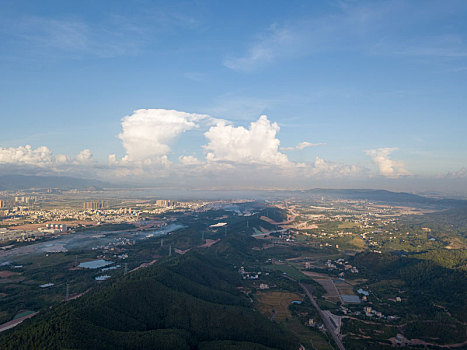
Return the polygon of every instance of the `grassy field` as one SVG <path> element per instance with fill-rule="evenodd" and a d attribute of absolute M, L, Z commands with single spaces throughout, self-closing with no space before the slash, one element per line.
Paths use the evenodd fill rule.
<path fill-rule="evenodd" d="M 353 290 L 353 286 L 347 283 L 335 283 L 335 285 L 340 294 L 349 295 L 355 295 L 354 291 Z"/>
<path fill-rule="evenodd" d="M 355 236 L 357 237 L 353 237 L 349 244 L 358 248 L 363 249 L 365 246 L 365 241 L 359 237 Z"/>
<path fill-rule="evenodd" d="M 291 313 L 289 307 L 292 301 L 297 300 L 301 301 L 303 298 L 303 296 L 296 293 L 285 292 L 279 291 L 269 291 L 267 292 L 259 292 L 255 295 L 257 302 L 257 309 L 268 317 L 270 318 L 273 317 L 273 321 L 280 322 L 291 318 Z"/>
<path fill-rule="evenodd" d="M 360 224 L 352 222 L 343 222 L 338 225 L 339 230 L 340 229 L 349 229 L 353 228 L 360 227 Z"/>
<path fill-rule="evenodd" d="M 274 270 L 284 272 L 290 277 L 295 279 L 297 280 L 304 279 L 308 278 L 305 275 L 296 268 L 288 264 L 276 264 L 272 265 L 267 265 L 266 268 L 270 270 Z"/>
<path fill-rule="evenodd" d="M 301 344 L 310 344 L 313 349 L 326 350 L 332 350 L 333 348 L 325 337 L 319 331 L 304 325 L 297 319 L 294 319 L 286 324 L 286 328 L 290 330 L 299 337 Z"/>
<path fill-rule="evenodd" d="M 332 309 L 336 309 L 337 308 L 337 304 L 329 301 L 327 300 L 321 299 L 317 299 L 317 302 L 320 307 L 324 310 Z"/>

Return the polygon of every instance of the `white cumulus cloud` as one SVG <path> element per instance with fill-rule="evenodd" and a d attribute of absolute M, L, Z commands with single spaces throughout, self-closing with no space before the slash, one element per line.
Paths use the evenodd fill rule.
<path fill-rule="evenodd" d="M 209 143 L 203 147 L 207 153 L 206 158 L 208 162 L 217 162 L 215 161 L 249 164 L 258 164 L 284 166 L 291 164 L 285 154 L 279 152 L 280 141 L 276 136 L 280 128 L 277 123 L 271 123 L 264 114 L 256 122 L 251 122 L 248 129 L 241 126 L 237 127 L 230 125 L 225 121 L 218 121 L 217 125 L 211 127 L 204 135 L 208 139 Z"/>
<path fill-rule="evenodd" d="M 373 161 L 378 167 L 380 175 L 387 177 L 398 177 L 404 175 L 410 175 L 410 172 L 405 169 L 403 161 L 394 160 L 389 158 L 390 154 L 398 148 L 391 148 L 381 148 L 370 150 L 364 152 L 371 157 Z"/>
<path fill-rule="evenodd" d="M 92 152 L 88 149 L 83 149 L 76 157 L 76 161 L 79 163 L 87 163 L 93 161 L 93 157 Z"/>
<path fill-rule="evenodd" d="M 309 172 L 313 175 L 321 175 L 337 177 L 350 176 L 358 175 L 362 173 L 363 169 L 355 165 L 350 165 L 332 162 L 326 160 L 316 156 L 316 158 L 312 165 L 311 172 Z"/>
<path fill-rule="evenodd" d="M 158 109 L 140 109 L 133 112 L 133 114 L 123 118 L 122 123 L 122 131 L 119 136 L 126 151 L 125 161 L 143 161 L 149 159 L 153 159 L 162 157 L 170 152 L 170 148 L 169 144 L 178 136 L 187 131 L 198 127 L 198 121 L 209 116 L 182 112 L 174 110 Z"/>
<path fill-rule="evenodd" d="M 117 156 L 115 154 L 111 154 L 109 155 L 108 156 L 108 165 L 110 166 L 114 166 L 118 165 L 118 163 Z"/>
<path fill-rule="evenodd" d="M 33 149 L 29 144 L 24 146 L 20 146 L 16 148 L 12 147 L 8 148 L 4 148 L 0 147 L 0 164 L 23 164 L 39 166 L 45 166 L 54 162 L 54 158 L 52 153 L 50 149 L 45 146 L 41 146 L 35 149 Z"/>
<path fill-rule="evenodd" d="M 310 147 L 314 147 L 318 146 L 325 145 L 325 143 L 312 143 L 305 141 L 303 142 L 301 142 L 294 147 L 281 147 L 281 150 L 286 151 L 298 150 L 302 150 L 307 148 Z"/>
<path fill-rule="evenodd" d="M 88 149 L 84 149 L 74 157 L 69 156 L 65 154 L 54 154 L 47 146 L 41 146 L 34 148 L 28 144 L 23 146 L 4 148 L 0 146 L 0 171 L 16 171 L 20 173 L 24 171 L 28 171 L 34 173 L 34 169 L 41 174 L 68 174 L 75 175 L 88 174 L 98 169 L 100 165 L 98 161 L 94 159 L 92 152 Z"/>
<path fill-rule="evenodd" d="M 70 160 L 70 159 L 67 155 L 63 154 L 59 154 L 55 156 L 55 161 L 59 164 L 65 164 L 69 162 Z"/>

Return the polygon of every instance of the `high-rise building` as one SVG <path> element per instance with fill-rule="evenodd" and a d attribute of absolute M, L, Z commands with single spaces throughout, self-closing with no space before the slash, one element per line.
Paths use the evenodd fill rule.
<path fill-rule="evenodd" d="M 14 201 L 18 203 L 31 204 L 36 202 L 36 197 L 34 196 L 16 196 Z"/>
<path fill-rule="evenodd" d="M 177 203 L 175 201 L 167 200 L 156 200 L 156 202 L 155 204 L 160 207 L 166 207 L 175 206 Z"/>
<path fill-rule="evenodd" d="M 83 203 L 83 210 L 92 210 L 105 209 L 105 205 L 104 201 L 88 201 Z"/>

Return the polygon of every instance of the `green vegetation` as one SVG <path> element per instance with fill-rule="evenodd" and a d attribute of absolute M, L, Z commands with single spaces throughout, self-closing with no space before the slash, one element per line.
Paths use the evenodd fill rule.
<path fill-rule="evenodd" d="M 280 222 L 288 220 L 287 219 L 287 211 L 284 210 L 273 206 L 264 209 L 260 211 L 259 216 L 265 216 L 271 219 L 276 222 Z"/>
<path fill-rule="evenodd" d="M 220 209 L 188 215 L 173 213 L 171 218 L 186 226 L 182 229 L 161 239 L 154 237 L 138 241 L 133 245 L 135 233 L 112 232 L 108 236 L 124 238 L 131 243 L 120 246 L 29 256 L 14 261 L 23 268 L 2 267 L 0 320 L 7 321 L 25 310 L 40 311 L 39 315 L 17 327 L 0 335 L 0 348 L 137 349 L 297 349 L 300 343 L 308 349 L 333 349 L 333 342 L 328 333 L 322 330 L 322 321 L 298 282 L 311 284 L 318 306 L 343 317 L 342 332 L 346 349 L 391 349 L 390 339 L 401 333 L 408 339 L 419 339 L 434 346 L 464 342 L 467 310 L 467 259 L 464 210 L 458 209 L 431 214 L 391 218 L 387 208 L 374 210 L 382 213 L 381 218 L 364 217 L 365 224 L 357 224 L 351 213 L 360 213 L 340 207 L 317 218 L 306 217 L 307 210 L 300 211 L 297 222 L 316 224 L 318 228 L 302 231 L 291 228 L 286 232 L 278 232 L 268 239 L 255 239 L 250 236 L 258 229 L 274 230 L 282 226 L 259 219 L 264 215 L 277 222 L 287 220 L 287 210 L 255 203 L 258 214 L 246 216 Z M 336 294 L 330 302 L 324 299 L 325 289 L 309 276 L 318 279 L 334 278 L 340 294 L 356 294 L 359 287 L 370 294 L 361 304 L 341 304 Z M 121 267 L 107 272 L 113 277 L 102 284 L 93 279 L 100 271 L 74 269 L 75 263 L 97 258 L 113 261 Z M 64 303 L 65 286 L 68 282 L 72 295 L 93 287 L 92 291 L 76 300 Z M 133 225 L 120 225 L 100 226 L 103 232 L 131 229 Z M 130 271 L 146 263 L 155 261 L 154 265 L 124 275 L 124 263 Z M 219 240 L 211 248 L 197 248 L 203 243 L 202 239 Z M 208 226 L 220 221 L 228 223 L 225 227 L 213 228 Z M 366 316 L 364 306 L 371 306 L 375 312 Z M 39 284 L 52 282 L 55 286 L 44 289 Z M 305 275 L 301 270 L 306 266 L 311 275 Z M 302 304 L 290 304 L 293 299 L 301 300 Z M 124 259 L 117 256 L 123 253 L 128 256 Z M 169 258 L 169 245 L 173 254 Z"/>
<path fill-rule="evenodd" d="M 288 264 L 284 263 L 285 264 L 281 264 L 267 265 L 265 268 L 266 271 L 270 271 L 275 270 L 279 271 L 294 279 L 298 281 L 303 279 L 307 279 L 307 277 L 302 273 L 294 267 Z"/>
<path fill-rule="evenodd" d="M 359 228 L 360 226 L 360 224 L 352 222 L 343 222 L 339 224 L 338 223 L 338 228 L 341 229 L 348 229 Z"/>
<path fill-rule="evenodd" d="M 289 333 L 260 314 L 252 310 L 246 298 L 242 297 L 237 288 L 241 281 L 240 277 L 225 260 L 215 256 L 221 256 L 225 253 L 233 254 L 237 245 L 242 245 L 241 240 L 226 241 L 218 248 L 201 252 L 190 252 L 185 255 L 170 258 L 160 264 L 135 272 L 104 284 L 77 300 L 62 304 L 50 311 L 44 313 L 14 329 L 1 339 L 0 346 L 4 349 L 57 349 L 61 348 L 80 349 L 124 349 L 128 348 L 151 349 L 186 349 L 199 347 L 209 349 L 217 344 L 210 341 L 221 341 L 222 346 L 227 349 L 271 348 L 294 349 L 298 347 L 297 339 Z"/>
<path fill-rule="evenodd" d="M 465 297 L 465 292 L 467 289 L 467 272 L 460 270 L 447 269 L 431 261 L 400 257 L 392 255 L 368 253 L 364 253 L 356 256 L 354 261 L 367 275 L 373 281 L 389 280 L 395 278 L 402 281 L 406 287 L 406 293 L 411 305 L 418 314 L 430 314 L 432 302 L 442 305 L 448 308 L 450 312 L 464 322 L 467 321 L 467 301 Z"/>
<path fill-rule="evenodd" d="M 354 321 L 345 322 L 344 331 L 355 333 L 357 329 L 360 335 L 369 336 L 373 339 L 386 339 L 397 332 L 402 333 L 409 339 L 417 338 L 433 344 L 446 344 L 461 343 L 465 341 L 465 326 L 467 311 L 467 301 L 464 294 L 467 289 L 467 274 L 465 270 L 444 267 L 438 263 L 444 261 L 442 253 L 439 257 L 432 253 L 414 254 L 407 257 L 385 254 L 364 253 L 356 255 L 353 261 L 369 279 L 366 283 L 366 287 L 371 293 L 369 300 L 377 310 L 387 315 L 396 314 L 404 320 L 388 328 L 378 322 L 372 329 L 371 324 Z M 443 265 L 458 265 L 453 263 L 458 259 L 448 259 Z M 402 301 L 398 303 L 393 299 L 397 296 L 401 297 Z"/>

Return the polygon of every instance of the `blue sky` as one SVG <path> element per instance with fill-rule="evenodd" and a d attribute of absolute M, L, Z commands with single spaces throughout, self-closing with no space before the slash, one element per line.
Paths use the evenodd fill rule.
<path fill-rule="evenodd" d="M 334 185 L 357 183 L 370 179 L 375 186 L 391 183 L 392 189 L 417 190 L 414 179 L 423 179 L 430 184 L 464 178 L 467 161 L 467 5 L 465 1 L 177 1 L 5 1 L 0 2 L 0 172 L 56 173 L 119 178 L 131 177 L 149 181 L 172 178 L 174 173 L 187 172 L 193 180 L 192 186 L 204 185 L 214 175 L 219 178 L 219 186 L 237 180 L 236 172 L 258 177 L 258 182 L 239 182 L 238 186 L 257 186 L 264 174 L 275 173 L 266 184 L 275 187 L 312 187 L 332 180 Z M 261 115 L 267 115 L 267 123 L 259 121 Z M 148 114 L 134 112 L 148 108 Z M 126 130 L 123 120 L 130 117 Z"/>

